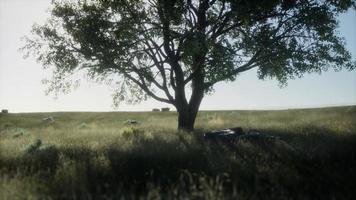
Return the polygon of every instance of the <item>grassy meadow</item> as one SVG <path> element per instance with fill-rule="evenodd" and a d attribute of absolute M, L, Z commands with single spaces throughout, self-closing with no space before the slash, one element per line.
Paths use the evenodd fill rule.
<path fill-rule="evenodd" d="M 272 111 L 203 111 L 198 114 L 195 133 L 177 132 L 177 114 L 173 112 L 147 112 L 69 113 L 42 113 L 0 114 L 0 199 L 169 199 L 209 199 L 213 200 L 226 199 L 356 199 L 356 106 Z M 238 141 L 231 145 L 206 141 L 203 137 L 204 132 L 216 129 L 241 126 L 246 131 L 254 129 L 280 137 L 281 143 L 269 142 L 260 143 L 248 140 Z M 123 122 L 129 119 L 138 120 L 140 124 L 128 125 Z M 55 123 L 42 122 L 42 118 L 53 116 Z"/>

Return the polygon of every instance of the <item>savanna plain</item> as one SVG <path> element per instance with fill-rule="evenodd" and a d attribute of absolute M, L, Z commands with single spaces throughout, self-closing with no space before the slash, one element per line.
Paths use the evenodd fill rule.
<path fill-rule="evenodd" d="M 183 199 L 209 199 L 213 200 L 226 199 L 356 199 L 356 106 L 312 109 L 297 109 L 273 111 L 199 111 L 195 132 L 177 131 L 177 114 L 173 112 L 118 112 L 96 113 L 92 112 L 34 113 L 9 113 L 0 115 L 0 199 Z M 204 132 L 229 127 L 242 127 L 245 132 L 253 129 L 280 138 L 274 141 L 238 140 L 228 144 L 218 141 L 207 141 L 203 136 Z M 138 120 L 138 124 L 125 123 L 129 119 Z M 51 116 L 55 121 L 45 121 L 41 119 Z"/>

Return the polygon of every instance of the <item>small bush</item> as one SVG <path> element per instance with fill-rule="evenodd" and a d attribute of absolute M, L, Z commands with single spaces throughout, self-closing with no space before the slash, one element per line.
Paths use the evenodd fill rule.
<path fill-rule="evenodd" d="M 123 131 L 121 133 L 123 138 L 127 139 L 131 139 L 136 140 L 144 139 L 146 135 L 145 136 L 145 131 L 141 129 L 134 127 L 127 127 L 121 130 Z"/>
<path fill-rule="evenodd" d="M 42 144 L 41 140 L 37 140 L 37 141 L 31 144 L 26 148 L 22 157 L 23 165 L 21 166 L 23 166 L 32 172 L 41 171 L 42 169 L 42 171 L 50 173 L 55 171 L 57 167 L 59 158 L 59 152 L 57 148 L 53 145 L 42 145 Z"/>

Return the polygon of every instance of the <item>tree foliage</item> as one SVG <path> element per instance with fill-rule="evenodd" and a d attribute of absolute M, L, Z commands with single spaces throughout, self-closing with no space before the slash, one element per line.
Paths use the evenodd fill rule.
<path fill-rule="evenodd" d="M 283 85 L 289 78 L 300 77 L 305 73 L 321 72 L 330 68 L 337 70 L 344 68 L 352 70 L 356 65 L 351 59 L 351 55 L 345 48 L 344 41 L 337 33 L 338 22 L 337 16 L 356 4 L 355 0 L 186 0 L 53 0 L 51 10 L 51 17 L 46 24 L 33 26 L 33 34 L 27 41 L 24 48 L 35 55 L 44 66 L 54 66 L 54 78 L 48 83 L 52 92 L 68 87 L 67 76 L 79 70 L 85 70 L 91 78 L 112 79 L 118 84 L 114 100 L 120 101 L 139 102 L 149 96 L 157 100 L 174 105 L 178 111 L 185 110 L 196 112 L 205 93 L 211 90 L 216 83 L 223 81 L 233 81 L 238 74 L 257 67 L 259 79 L 276 78 Z M 186 91 L 189 87 L 192 95 L 186 98 Z"/>

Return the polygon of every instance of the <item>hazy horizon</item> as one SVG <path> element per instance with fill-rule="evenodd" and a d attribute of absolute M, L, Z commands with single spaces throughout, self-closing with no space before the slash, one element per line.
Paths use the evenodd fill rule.
<path fill-rule="evenodd" d="M 221 112 L 228 111 L 281 111 L 285 110 L 312 109 L 334 108 L 341 107 L 349 107 L 356 106 L 356 104 L 355 104 L 333 105 L 331 103 L 330 105 L 310 106 L 312 107 L 305 106 L 307 107 L 285 107 L 287 108 L 277 107 L 264 108 L 240 109 L 199 109 L 199 111 L 223 111 Z M 99 111 L 101 110 L 96 111 L 88 110 L 79 110 L 81 111 L 73 110 L 65 110 L 55 111 L 57 110 L 49 111 L 45 111 L 41 112 L 41 111 L 15 112 L 9 112 L 11 113 L 18 114 L 25 113 L 23 114 L 38 113 L 100 113 L 121 112 L 152 112 L 152 108 L 151 110 L 123 110 L 117 109 L 119 110 Z M 176 112 L 175 108 L 171 106 L 170 109 L 171 112 Z M 160 107 L 156 107 L 156 108 L 161 109 Z"/>

